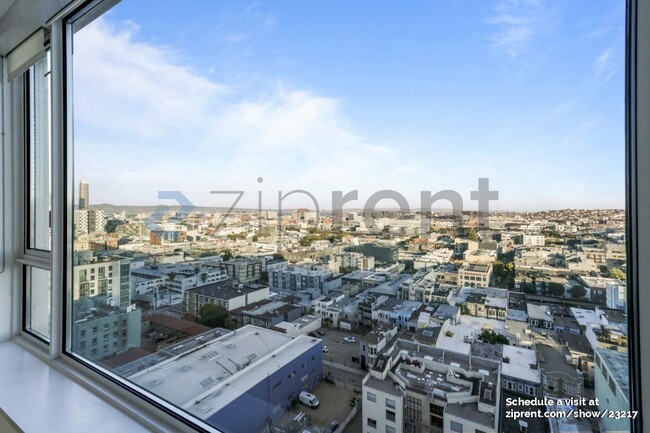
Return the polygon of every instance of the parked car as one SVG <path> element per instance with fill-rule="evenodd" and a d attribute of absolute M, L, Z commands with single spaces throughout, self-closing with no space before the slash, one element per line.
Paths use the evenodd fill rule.
<path fill-rule="evenodd" d="M 334 421 L 331 421 L 325 429 L 324 431 L 323 429 L 323 433 L 332 433 L 336 431 L 336 430 L 339 426 L 338 422 Z"/>
<path fill-rule="evenodd" d="M 345 338 L 344 336 L 344 341 L 347 342 L 352 342 L 350 343 L 356 342 L 356 338 L 353 336 L 346 336 Z"/>
<path fill-rule="evenodd" d="M 325 345 L 323 345 L 322 348 L 322 352 L 325 353 L 329 352 L 329 347 Z"/>
<path fill-rule="evenodd" d="M 308 406 L 314 409 L 318 407 L 320 403 L 316 396 L 312 394 L 305 391 L 302 391 L 299 395 L 299 401 L 307 406 Z"/>
<path fill-rule="evenodd" d="M 315 332 L 321 337 L 327 334 L 324 332 L 325 331 L 319 330 Z"/>

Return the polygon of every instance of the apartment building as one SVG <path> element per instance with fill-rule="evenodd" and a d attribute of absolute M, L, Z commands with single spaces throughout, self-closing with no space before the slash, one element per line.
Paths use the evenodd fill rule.
<path fill-rule="evenodd" d="M 245 284 L 254 282 L 260 279 L 265 266 L 261 259 L 251 258 L 235 258 L 228 261 L 220 263 L 219 264 L 220 269 L 232 280 L 237 280 L 241 283 Z"/>
<path fill-rule="evenodd" d="M 269 286 L 273 290 L 277 290 L 298 291 L 312 288 L 316 288 L 322 293 L 327 293 L 326 286 L 327 281 L 331 279 L 333 275 L 332 271 L 327 271 L 294 265 L 285 264 L 284 266 L 275 267 L 268 271 Z"/>
<path fill-rule="evenodd" d="M 126 308 L 113 307 L 97 302 L 97 298 L 82 298 L 74 302 L 74 309 L 75 319 L 72 326 L 73 344 L 73 350 L 80 355 L 92 361 L 99 361 L 125 351 L 131 348 L 139 348 L 141 344 L 141 310 L 130 306 Z"/>
<path fill-rule="evenodd" d="M 492 264 L 488 263 L 486 264 L 464 263 L 458 270 L 458 276 L 457 285 L 461 287 L 487 287 L 490 285 L 493 268 Z"/>
<path fill-rule="evenodd" d="M 394 345 L 386 348 L 378 355 L 374 365 L 363 382 L 362 426 L 364 432 L 446 432 L 475 432 L 497 433 L 498 429 L 498 416 L 500 405 L 500 362 L 488 359 L 468 356 L 418 344 L 398 338 Z"/>
<path fill-rule="evenodd" d="M 105 297 L 107 305 L 118 306 L 125 308 L 129 306 L 131 302 L 131 285 L 129 260 L 113 260 L 107 261 L 84 262 L 73 268 L 73 299 L 79 299 L 85 297 L 94 297 L 98 296 Z"/>
<path fill-rule="evenodd" d="M 105 233 L 106 219 L 103 210 L 85 209 L 74 210 L 73 216 L 73 220 L 75 236 L 80 236 L 98 233 Z"/>
<path fill-rule="evenodd" d="M 330 259 L 328 263 L 328 268 L 331 272 L 336 273 L 341 269 L 353 269 L 365 271 L 372 271 L 375 267 L 375 259 L 371 256 L 365 256 L 364 254 L 355 252 L 345 252 L 343 253 L 335 254 Z"/>
<path fill-rule="evenodd" d="M 570 352 L 566 346 L 554 346 L 547 344 L 537 344 L 536 349 L 539 366 L 541 373 L 544 393 L 551 396 L 559 398 L 579 398 L 583 396 L 584 390 L 584 379 L 581 371 L 569 361 L 572 358 Z"/>

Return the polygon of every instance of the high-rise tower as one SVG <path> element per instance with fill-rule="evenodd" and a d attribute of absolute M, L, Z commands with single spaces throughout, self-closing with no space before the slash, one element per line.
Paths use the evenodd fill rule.
<path fill-rule="evenodd" d="M 81 180 L 79 186 L 79 209 L 81 210 L 88 209 L 89 207 L 89 184 L 87 181 Z"/>

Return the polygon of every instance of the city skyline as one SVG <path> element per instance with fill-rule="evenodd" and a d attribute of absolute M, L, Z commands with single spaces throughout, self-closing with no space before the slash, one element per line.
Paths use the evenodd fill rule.
<path fill-rule="evenodd" d="M 457 190 L 468 205 L 478 177 L 488 177 L 501 196 L 494 209 L 518 211 L 575 208 L 620 208 L 624 207 L 623 3 L 589 2 L 560 5 L 537 1 L 499 1 L 470 7 L 457 2 L 447 4 L 345 8 L 346 14 L 336 14 L 336 4 L 302 6 L 256 3 L 246 6 L 228 3 L 206 12 L 203 7 L 191 6 L 181 19 L 170 22 L 172 2 L 156 4 L 156 14 L 140 3 L 124 3 L 81 31 L 75 41 L 75 153 L 77 178 L 90 181 L 98 203 L 161 205 L 157 191 L 181 191 L 196 205 L 227 207 L 233 200 L 209 194 L 214 190 L 245 190 L 240 206 L 257 208 L 257 191 L 264 191 L 264 208 L 273 208 L 279 191 L 302 189 L 312 192 L 325 209 L 332 190 L 359 190 L 358 208 L 375 190 L 399 190 L 415 208 L 421 190 Z M 288 207 L 304 207 L 309 202 L 296 196 L 286 201 Z M 122 80 L 106 80 L 106 76 L 122 76 Z"/>

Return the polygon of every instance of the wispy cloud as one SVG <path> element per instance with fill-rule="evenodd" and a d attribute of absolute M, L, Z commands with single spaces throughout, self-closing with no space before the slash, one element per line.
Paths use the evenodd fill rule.
<path fill-rule="evenodd" d="M 494 7 L 494 13 L 484 21 L 488 24 L 499 28 L 491 37 L 491 47 L 497 53 L 506 55 L 509 59 L 513 60 L 527 53 L 532 40 L 541 33 L 548 32 L 553 24 L 553 14 L 551 10 L 546 8 L 539 0 L 499 0 Z"/>
<path fill-rule="evenodd" d="M 205 203 L 215 199 L 208 194 L 211 189 L 239 189 L 260 175 L 266 179 L 265 184 L 284 190 L 299 188 L 327 194 L 327 187 L 353 188 L 374 190 L 378 184 L 377 173 L 381 172 L 388 186 L 396 186 L 398 177 L 403 170 L 391 162 L 400 159 L 399 151 L 371 140 L 354 130 L 339 100 L 279 83 L 275 88 L 265 90 L 253 98 L 242 99 L 235 90 L 180 65 L 179 57 L 172 49 L 136 41 L 137 26 L 115 25 L 100 19 L 77 34 L 75 50 L 75 123 L 77 139 L 76 166 L 81 177 L 95 180 L 94 192 L 105 196 L 104 201 L 125 202 L 151 202 L 161 189 L 179 189 L 201 194 L 198 201 Z M 133 185 L 134 179 L 144 180 L 140 185 Z M 402 166 L 412 163 L 407 159 Z"/>
<path fill-rule="evenodd" d="M 602 85 L 606 83 L 613 77 L 616 72 L 615 57 L 612 49 L 608 48 L 603 51 L 597 58 L 594 63 L 594 74 L 593 78 L 594 82 L 598 85 Z"/>

